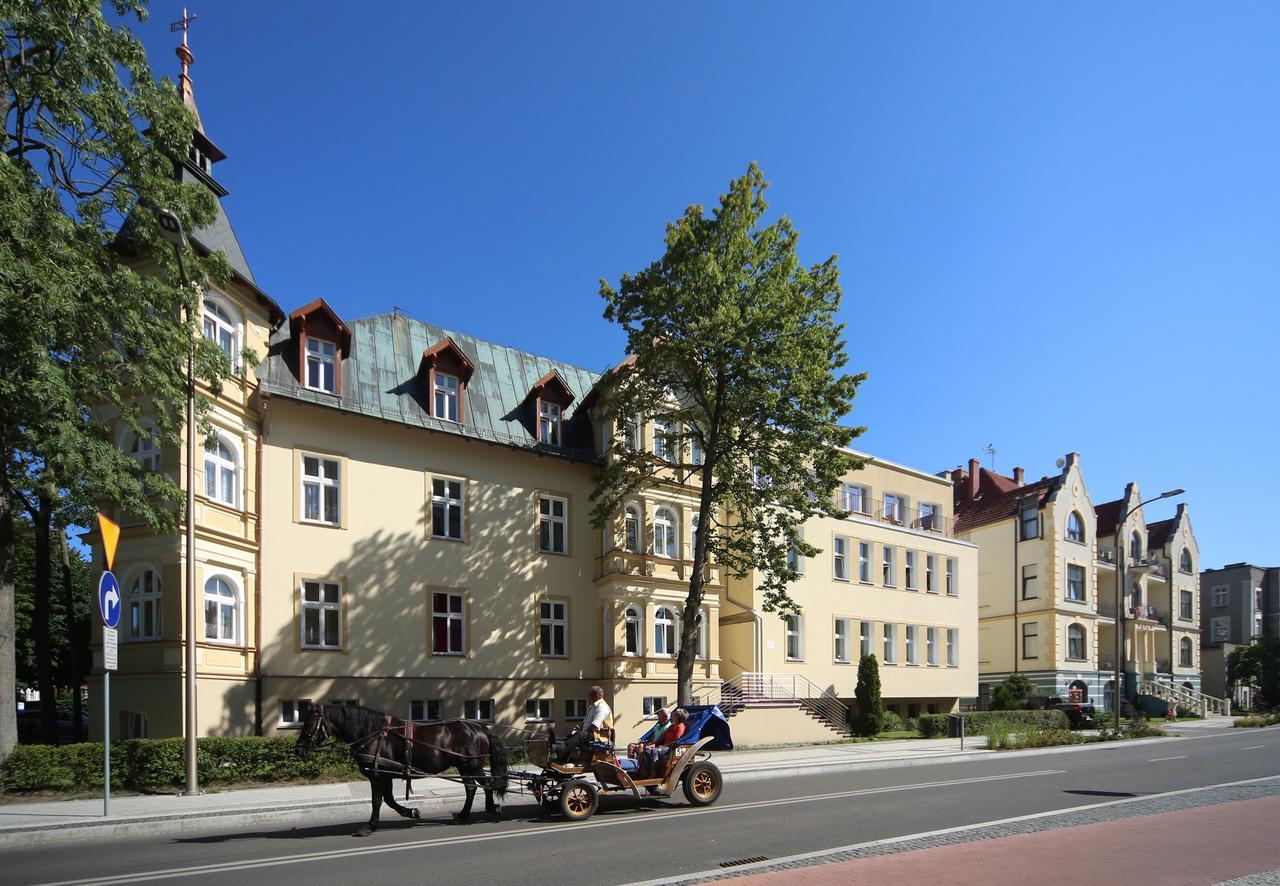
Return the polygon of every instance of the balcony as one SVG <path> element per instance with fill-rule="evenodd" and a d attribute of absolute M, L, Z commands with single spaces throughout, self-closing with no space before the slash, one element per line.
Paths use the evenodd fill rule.
<path fill-rule="evenodd" d="M 899 526 L 925 532 L 930 532 L 949 537 L 955 537 L 955 522 L 953 518 L 934 512 L 908 507 L 898 503 L 863 498 L 860 502 L 856 499 L 842 501 L 841 506 L 853 515 L 869 518 L 892 525 Z"/>
<path fill-rule="evenodd" d="M 1099 546 L 1096 551 L 1096 559 L 1099 564 L 1108 565 L 1114 567 L 1116 562 L 1115 551 L 1113 547 L 1103 547 Z"/>
<path fill-rule="evenodd" d="M 636 576 L 687 582 L 691 575 L 693 563 L 690 554 L 688 559 L 676 559 L 645 553 L 635 553 L 616 548 L 596 559 L 596 580 L 600 581 L 611 576 Z M 711 586 L 720 586 L 720 569 L 717 563 L 707 563 L 704 582 Z"/>

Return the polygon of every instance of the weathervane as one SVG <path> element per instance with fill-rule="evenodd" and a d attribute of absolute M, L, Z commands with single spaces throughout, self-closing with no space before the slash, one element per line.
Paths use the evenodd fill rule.
<path fill-rule="evenodd" d="M 193 14 L 189 15 L 187 10 L 184 6 L 183 17 L 180 21 L 171 23 L 170 28 L 171 32 L 182 31 L 182 44 L 176 51 L 182 63 L 182 74 L 184 78 L 188 76 L 188 70 L 194 59 L 192 54 L 188 47 L 188 42 L 187 38 L 189 25 L 198 19 L 198 15 Z"/>

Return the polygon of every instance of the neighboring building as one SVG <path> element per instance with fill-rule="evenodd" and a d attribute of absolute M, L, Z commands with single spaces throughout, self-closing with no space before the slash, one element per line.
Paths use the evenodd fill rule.
<path fill-rule="evenodd" d="M 1199 576 L 1200 610 L 1204 628 L 1201 639 L 1204 668 L 1204 692 L 1221 697 L 1227 693 L 1226 658 L 1236 649 L 1247 645 L 1256 637 L 1280 637 L 1280 567 L 1260 567 L 1245 563 L 1235 563 L 1216 569 L 1203 570 Z M 1251 704 L 1248 688 L 1239 688 L 1233 695 L 1234 703 L 1247 707 Z"/>

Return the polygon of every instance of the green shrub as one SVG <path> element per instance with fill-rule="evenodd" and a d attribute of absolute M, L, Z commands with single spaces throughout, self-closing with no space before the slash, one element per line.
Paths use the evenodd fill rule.
<path fill-rule="evenodd" d="M 1000 710 L 1009 711 L 1022 709 L 1025 699 L 1035 693 L 1035 687 L 1023 673 L 1013 673 L 996 688 L 993 694 L 991 706 L 993 710 Z"/>
<path fill-rule="evenodd" d="M 960 714 L 964 723 L 965 735 L 988 735 L 988 726 L 994 722 L 1005 722 L 1016 728 L 1045 730 L 1068 729 L 1069 724 L 1065 714 L 1058 710 L 1010 711 L 989 711 L 967 712 Z M 929 738 L 945 736 L 947 732 L 947 714 L 923 714 L 917 720 L 917 732 L 923 737 Z"/>
<path fill-rule="evenodd" d="M 881 698 L 881 687 L 877 660 L 874 654 L 865 654 L 860 659 L 855 690 L 856 713 L 851 713 L 850 730 L 857 735 L 870 737 L 875 735 L 883 729 L 882 721 L 884 713 Z"/>
<path fill-rule="evenodd" d="M 904 730 L 904 725 L 902 719 L 894 711 L 885 711 L 882 715 L 880 721 L 879 732 L 896 732 Z"/>
<path fill-rule="evenodd" d="M 1234 727 L 1264 727 L 1280 723 L 1280 715 L 1264 715 L 1255 714 L 1235 719 L 1233 723 Z"/>

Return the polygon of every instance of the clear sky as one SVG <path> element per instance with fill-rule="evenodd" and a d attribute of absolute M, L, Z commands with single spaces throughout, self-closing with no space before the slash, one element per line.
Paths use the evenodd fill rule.
<path fill-rule="evenodd" d="M 754 159 L 773 183 L 769 202 L 796 223 L 806 264 L 839 254 L 851 368 L 870 372 L 850 421 L 868 426 L 859 448 L 931 472 L 977 457 L 1004 473 L 1022 465 L 1031 479 L 1055 471 L 1056 458 L 1077 450 L 1094 504 L 1121 496 L 1126 481 L 1137 480 L 1146 496 L 1183 486 L 1206 568 L 1242 560 L 1279 565 L 1277 459 L 1280 248 L 1280 6 L 1269 2 L 699 3 L 269 3 L 219 0 L 192 7 L 195 94 L 208 133 L 229 156 L 215 171 L 232 194 L 224 201 L 260 285 L 288 310 L 322 295 L 346 319 L 400 309 L 457 330 L 601 371 L 622 357 L 623 337 L 603 319 L 597 281 L 641 268 L 661 254 L 663 226 L 691 203 L 711 204 Z M 156 71 L 175 78 L 178 2 L 153 0 L 151 21 L 137 27 Z M 1173 514 L 1169 501 L 1148 509 L 1149 521 Z"/>

